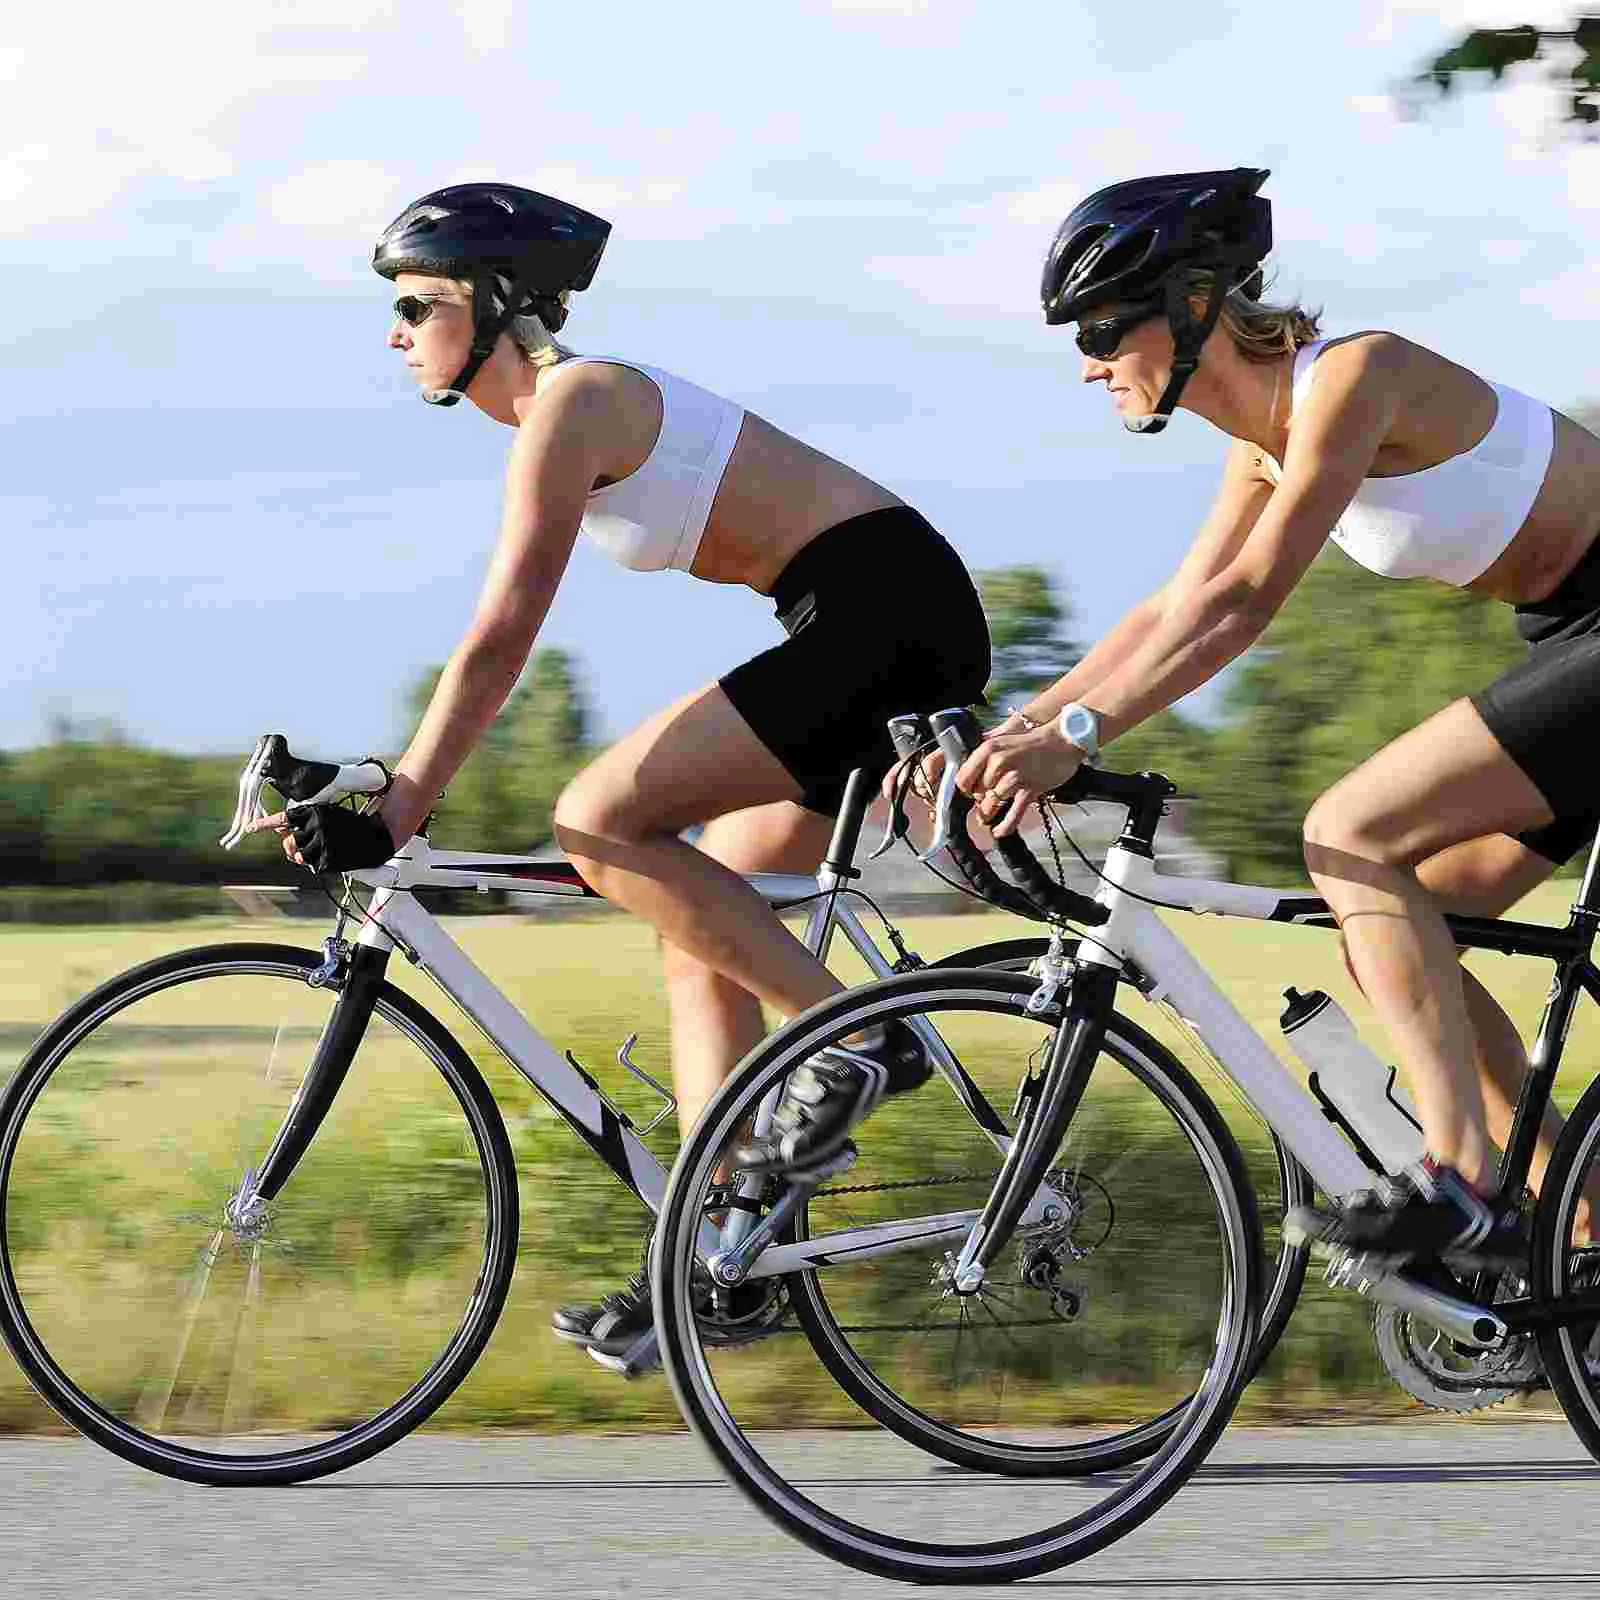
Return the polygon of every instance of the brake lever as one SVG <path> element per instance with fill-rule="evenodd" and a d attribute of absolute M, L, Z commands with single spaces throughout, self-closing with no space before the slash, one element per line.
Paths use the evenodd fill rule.
<path fill-rule="evenodd" d="M 929 862 L 942 850 L 948 848 L 952 835 L 952 813 L 959 791 L 956 787 L 956 768 L 948 759 L 940 784 L 936 805 L 933 835 L 927 850 L 919 854 L 919 859 L 925 863 Z"/>
<path fill-rule="evenodd" d="M 259 736 L 254 752 L 242 770 L 238 782 L 236 806 L 229 829 L 219 842 L 224 850 L 234 849 L 246 836 L 252 824 L 264 818 L 266 813 L 261 803 L 261 795 L 267 781 L 267 771 L 272 735 Z"/>
<path fill-rule="evenodd" d="M 877 860 L 891 849 L 895 843 L 906 837 L 909 830 L 909 819 L 904 806 L 904 796 L 914 773 L 914 766 L 908 764 L 905 775 L 891 793 L 889 813 L 880 843 L 865 857 L 867 861 Z"/>
<path fill-rule="evenodd" d="M 882 840 L 866 859 L 877 860 L 897 842 L 907 836 L 910 826 L 904 803 L 906 791 L 914 782 L 917 769 L 916 764 L 924 743 L 924 731 L 921 717 L 916 714 L 903 714 L 889 719 L 887 725 L 893 747 L 905 766 L 903 778 L 891 793 L 889 814 Z"/>

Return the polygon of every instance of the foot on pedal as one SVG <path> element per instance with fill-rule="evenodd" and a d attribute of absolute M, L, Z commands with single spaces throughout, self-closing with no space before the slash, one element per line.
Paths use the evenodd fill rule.
<path fill-rule="evenodd" d="M 1290 1244 L 1319 1246 L 1360 1254 L 1378 1262 L 1441 1261 L 1478 1270 L 1526 1266 L 1529 1246 L 1523 1219 L 1517 1209 L 1483 1198 L 1451 1168 L 1439 1165 L 1410 1167 L 1396 1182 L 1390 1197 L 1369 1192 L 1358 1195 L 1340 1210 L 1327 1205 L 1294 1207 L 1284 1218 L 1283 1231 Z"/>
<path fill-rule="evenodd" d="M 832 1158 L 850 1147 L 849 1133 L 888 1095 L 906 1092 L 927 1081 L 933 1066 L 917 1033 L 904 1022 L 892 1020 L 868 1030 L 861 1043 L 827 1047 L 795 1069 L 789 1077 L 767 1135 L 735 1148 L 730 1159 L 742 1172 L 779 1172 L 802 1181 Z"/>

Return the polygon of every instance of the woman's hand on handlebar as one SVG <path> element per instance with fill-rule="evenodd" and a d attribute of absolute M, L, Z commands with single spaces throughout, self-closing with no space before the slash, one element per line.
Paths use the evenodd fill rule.
<path fill-rule="evenodd" d="M 1063 738 L 1052 722 L 1039 727 L 1012 732 L 1001 730 L 989 735 L 960 768 L 956 780 L 957 787 L 974 799 L 978 811 L 996 838 L 1016 833 L 1027 811 L 1040 797 L 1070 780 L 1086 758 L 1082 749 Z"/>
<path fill-rule="evenodd" d="M 354 871 L 384 865 L 399 847 L 383 817 L 377 811 L 357 812 L 334 803 L 314 804 L 297 803 L 255 822 L 249 832 L 272 830 L 279 833 L 286 858 L 317 873 Z"/>
<path fill-rule="evenodd" d="M 930 744 L 918 761 L 919 770 L 909 789 L 925 802 L 931 811 L 935 804 L 946 762 L 943 752 Z M 882 798 L 891 805 L 903 781 L 909 758 L 896 762 L 879 785 Z M 989 732 L 988 737 L 1016 732 L 1035 726 L 1019 713 L 1011 710 L 1002 722 Z"/>

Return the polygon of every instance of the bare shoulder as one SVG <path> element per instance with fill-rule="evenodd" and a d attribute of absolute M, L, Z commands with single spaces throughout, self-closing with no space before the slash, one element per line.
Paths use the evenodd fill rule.
<path fill-rule="evenodd" d="M 653 404 L 659 408 L 659 391 L 655 383 L 641 371 L 616 361 L 591 359 L 563 363 L 544 369 L 538 379 L 534 412 L 554 421 L 575 414 L 590 422 L 607 412 L 621 416 L 628 408 Z"/>
<path fill-rule="evenodd" d="M 1401 335 L 1386 330 L 1367 329 L 1329 339 L 1317 360 L 1318 378 L 1334 374 L 1349 382 L 1375 379 L 1397 379 L 1445 359 Z"/>
<path fill-rule="evenodd" d="M 1331 341 L 1318 360 L 1318 366 L 1331 381 L 1328 386 L 1344 390 L 1381 388 L 1393 392 L 1404 400 L 1468 394 L 1486 387 L 1484 378 L 1426 346 L 1387 330 L 1365 330 Z"/>

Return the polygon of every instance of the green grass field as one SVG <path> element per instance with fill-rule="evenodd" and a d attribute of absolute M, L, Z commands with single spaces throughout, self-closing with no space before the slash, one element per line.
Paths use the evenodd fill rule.
<path fill-rule="evenodd" d="M 232 1152 L 215 1148 L 204 1085 L 248 1078 L 262 1045 L 240 998 L 224 997 L 205 1015 L 186 1002 L 180 1021 L 152 1008 L 63 1082 L 17 1175 L 33 1203 L 10 1221 L 9 1245 L 46 1321 L 40 1331 L 98 1385 L 132 1384 L 144 1314 L 188 1268 L 161 1255 L 150 1215 L 205 1210 Z M 247 1417 L 266 1427 L 359 1413 L 406 1375 L 470 1280 L 471 1252 L 452 1256 L 459 1147 L 451 1143 L 449 1102 L 413 1072 L 399 1040 L 378 1050 L 365 1095 L 340 1104 L 339 1155 L 301 1184 L 296 1247 L 267 1265 L 293 1282 L 273 1321 L 251 1332 L 268 1352 Z M 615 1287 L 637 1261 L 641 1216 L 637 1208 L 463 1022 L 460 1033 L 495 1087 L 518 1153 L 523 1239 L 511 1299 L 488 1352 L 437 1421 L 451 1425 L 656 1427 L 677 1421 L 664 1383 L 622 1384 L 552 1338 L 545 1325 L 552 1306 Z M 639 1033 L 638 1060 L 664 1077 L 666 1025 L 651 933 L 628 918 L 606 916 L 552 924 L 509 918 L 453 919 L 449 931 L 558 1047 L 571 1049 L 642 1120 L 648 1099 L 611 1061 L 623 1036 Z M 89 987 L 143 959 L 192 945 L 238 939 L 312 946 L 323 926 L 285 920 L 91 928 L 0 928 L 0 1044 L 13 1062 L 41 1026 Z M 1310 1290 L 1276 1358 L 1246 1400 L 1246 1415 L 1407 1408 L 1373 1355 L 1362 1301 Z M 1173 917 L 1237 1006 L 1272 1040 L 1284 986 L 1328 988 L 1358 1021 L 1364 1015 L 1328 932 L 1211 918 Z M 1471 964 L 1526 1031 L 1536 1023 L 1550 975 L 1545 963 L 1478 955 Z M 910 919 L 904 929 L 926 958 L 1030 931 L 1012 919 L 993 915 Z M 816 1374 L 786 1352 L 758 1362 L 748 1352 L 751 1403 L 782 1417 Z M 286 1057 L 315 1039 L 315 1007 L 279 1026 L 271 1050 L 285 1059 L 260 1097 L 265 1127 L 282 1111 L 277 1092 L 294 1079 Z M 1584 1006 L 1571 1034 L 1558 1098 L 1569 1104 L 1595 1070 L 1599 1023 Z M 49 1427 L 49 1415 L 8 1360 L 0 1377 L 0 1428 Z M 1158 1300 L 1128 1300 L 1118 1336 L 1131 1353 L 1127 1395 L 1099 1394 L 1103 1407 L 1142 1404 L 1131 1352 L 1162 1314 Z M 1162 1013 L 1129 995 L 1130 1017 L 1168 1042 L 1221 1098 L 1226 1089 Z M 454 1027 L 458 1018 L 423 977 L 398 959 L 391 975 Z M 1529 920 L 1562 921 L 1571 886 L 1548 886 L 1519 910 Z M 911 1151 L 931 1133 L 906 1104 L 882 1137 Z M 1256 1164 L 1263 1158 L 1261 1130 L 1245 1110 L 1221 1101 Z M 846 1422 L 855 1414 L 843 1397 L 812 1392 L 807 1415 Z M 316 1370 L 320 1414 L 304 1413 L 295 1374 Z M 317 1252 L 366 1264 L 360 1283 L 335 1275 Z M 140 1149 L 137 1170 L 110 1170 L 106 1150 Z M 197 1378 L 187 1401 L 192 1409 L 223 1402 Z M 123 1335 L 108 1348 L 106 1302 L 115 1303 Z M 847 981 L 865 976 L 847 950 L 836 964 Z M 652 1139 L 667 1161 L 674 1136 L 664 1127 Z M 161 1106 L 162 1127 L 151 1126 L 147 1103 Z M 236 1331 L 208 1330 L 219 1349 Z M 418 1270 L 419 1251 L 440 1268 Z"/>

